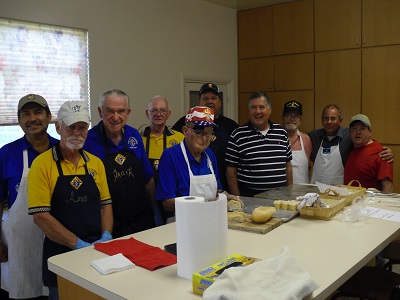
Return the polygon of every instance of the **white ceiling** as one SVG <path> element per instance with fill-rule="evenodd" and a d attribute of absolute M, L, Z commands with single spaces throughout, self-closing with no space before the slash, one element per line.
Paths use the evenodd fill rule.
<path fill-rule="evenodd" d="M 204 1 L 212 3 L 230 8 L 237 10 L 245 9 L 264 6 L 280 3 L 284 3 L 296 1 L 297 0 L 204 0 Z"/>

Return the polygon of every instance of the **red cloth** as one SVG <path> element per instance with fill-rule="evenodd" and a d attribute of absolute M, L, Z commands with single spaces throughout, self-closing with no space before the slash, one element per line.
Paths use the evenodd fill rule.
<path fill-rule="evenodd" d="M 157 247 L 155 247 L 139 241 L 133 238 L 127 239 L 122 239 L 109 242 L 105 243 L 95 243 L 94 245 L 95 249 L 110 255 L 121 253 L 131 261 L 137 265 L 152 271 L 157 269 L 163 267 L 175 264 L 177 262 L 177 258 L 175 255 L 168 253 Z"/>

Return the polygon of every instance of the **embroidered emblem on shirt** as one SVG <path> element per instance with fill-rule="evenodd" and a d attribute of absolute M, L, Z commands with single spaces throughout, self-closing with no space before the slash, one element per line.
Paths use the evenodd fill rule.
<path fill-rule="evenodd" d="M 76 190 L 79 189 L 83 182 L 81 181 L 79 177 L 75 176 L 71 182 L 70 183 Z"/>
<path fill-rule="evenodd" d="M 134 148 L 138 143 L 136 139 L 134 137 L 130 137 L 128 140 L 128 145 L 131 147 L 129 148 Z"/>
<path fill-rule="evenodd" d="M 94 178 L 97 174 L 97 171 L 93 169 L 88 169 L 88 173 Z"/>
<path fill-rule="evenodd" d="M 126 157 L 120 154 L 119 154 L 115 157 L 115 161 L 120 165 L 122 165 L 126 159 Z"/>

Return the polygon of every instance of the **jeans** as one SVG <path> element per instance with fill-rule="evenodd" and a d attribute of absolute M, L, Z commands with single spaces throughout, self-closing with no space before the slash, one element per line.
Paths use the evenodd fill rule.
<path fill-rule="evenodd" d="M 58 291 L 58 287 L 49 287 L 49 295 L 48 299 L 51 300 L 59 300 Z"/>

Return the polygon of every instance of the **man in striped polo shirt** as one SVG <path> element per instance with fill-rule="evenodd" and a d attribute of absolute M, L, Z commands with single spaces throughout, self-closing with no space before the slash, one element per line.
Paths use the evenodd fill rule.
<path fill-rule="evenodd" d="M 248 101 L 249 115 L 249 122 L 233 131 L 230 137 L 226 154 L 225 159 L 227 166 L 227 175 L 229 187 L 232 194 L 252 197 L 257 194 L 269 189 L 290 185 L 293 183 L 291 162 L 292 155 L 287 134 L 283 127 L 269 120 L 271 112 L 271 102 L 267 94 L 260 92 L 256 92 L 251 95 Z"/>

